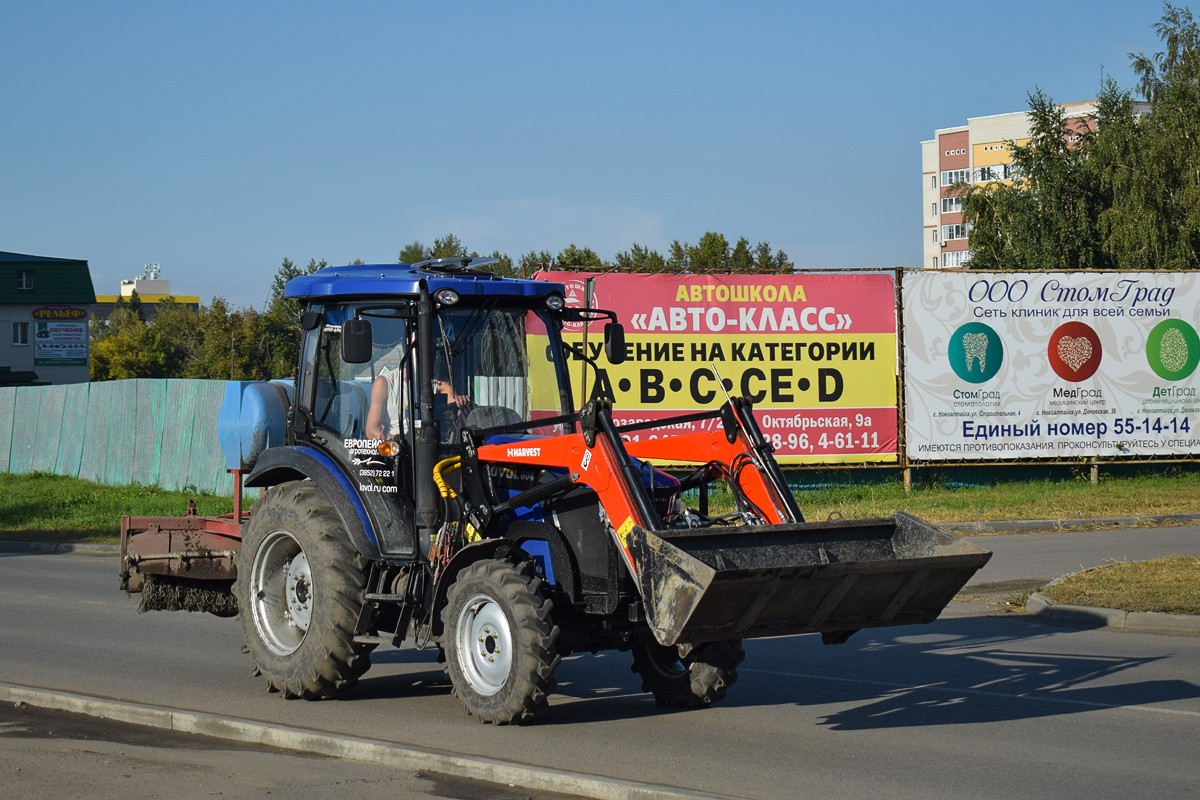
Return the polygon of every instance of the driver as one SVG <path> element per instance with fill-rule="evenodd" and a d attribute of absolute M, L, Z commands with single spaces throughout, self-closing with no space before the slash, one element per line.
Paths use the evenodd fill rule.
<path fill-rule="evenodd" d="M 409 423 L 407 386 L 411 363 L 415 363 L 415 348 L 403 364 L 393 368 L 385 367 L 372 383 L 371 397 L 366 424 L 366 436 L 377 439 L 389 439 L 408 432 Z M 468 410 L 472 404 L 468 395 L 456 393 L 451 382 L 443 369 L 439 369 L 433 383 L 434 394 L 445 395 L 447 406 L 457 414 Z"/>

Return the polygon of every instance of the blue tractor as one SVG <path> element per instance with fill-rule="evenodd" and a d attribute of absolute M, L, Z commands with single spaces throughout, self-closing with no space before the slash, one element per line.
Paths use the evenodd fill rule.
<path fill-rule="evenodd" d="M 223 517 L 123 518 L 121 586 L 142 594 L 143 608 L 203 610 L 240 618 L 249 655 L 270 689 L 290 698 L 336 698 L 354 687 L 378 646 L 435 646 L 457 695 L 472 714 L 495 724 L 527 722 L 547 705 L 563 655 L 611 649 L 629 652 L 643 687 L 662 705 L 699 707 L 720 700 L 736 680 L 746 638 L 814 632 L 836 645 L 861 628 L 931 622 L 990 554 L 905 514 L 878 520 L 806 522 L 745 400 L 734 396 L 713 410 L 619 428 L 604 397 L 576 406 L 567 368 L 594 362 L 562 338 L 564 323 L 583 322 L 603 334 L 607 359 L 617 365 L 626 357 L 623 331 L 610 311 L 567 307 L 561 284 L 496 277 L 485 270 L 494 260 L 464 257 L 413 264 L 331 267 L 289 281 L 285 294 L 302 302 L 300 355 L 295 381 L 231 385 L 220 423 L 223 450 L 240 483 L 263 492 L 251 509 Z M 630 440 L 633 431 L 703 421 L 696 432 Z M 709 508 L 709 484 L 717 484 L 727 505 L 717 514 Z M 653 463 L 693 466 L 669 475 Z"/>

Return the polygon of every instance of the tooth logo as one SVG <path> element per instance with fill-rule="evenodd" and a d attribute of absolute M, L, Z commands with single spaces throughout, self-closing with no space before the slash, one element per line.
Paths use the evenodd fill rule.
<path fill-rule="evenodd" d="M 981 374 L 986 368 L 986 356 L 988 337 L 987 333 L 970 333 L 963 336 L 963 345 L 966 361 L 966 369 L 968 373 L 973 372 L 973 366 L 977 363 Z"/>
<path fill-rule="evenodd" d="M 957 376 L 963 380 L 974 384 L 986 382 L 996 375 L 1003 361 L 1004 352 L 1000 337 L 990 326 L 977 322 L 972 322 L 963 325 L 957 329 L 951 337 L 948 347 L 948 357 L 952 368 Z"/>

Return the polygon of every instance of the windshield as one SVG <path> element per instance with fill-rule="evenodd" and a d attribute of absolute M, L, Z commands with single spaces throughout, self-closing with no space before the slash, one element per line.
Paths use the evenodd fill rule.
<path fill-rule="evenodd" d="M 434 333 L 438 343 L 434 358 L 435 409 L 443 402 L 446 409 L 442 414 L 444 440 L 455 427 L 486 428 L 570 413 L 565 372 L 561 360 L 554 357 L 560 348 L 551 346 L 550 335 L 557 339 L 555 327 L 544 311 L 485 308 L 442 309 L 435 323 Z M 538 434 L 560 433 L 564 429 L 535 429 Z"/>
<path fill-rule="evenodd" d="M 434 321 L 434 373 L 429 379 L 433 388 L 435 417 L 441 424 L 442 442 L 458 441 L 463 427 L 482 428 L 528 422 L 571 412 L 564 364 L 555 355 L 561 352 L 557 327 L 546 311 L 484 307 L 442 309 Z M 420 382 L 416 319 L 407 319 L 377 304 L 327 308 L 316 356 L 316 384 L 313 405 L 313 423 L 344 438 L 376 439 L 410 437 L 416 426 Z M 371 324 L 372 356 L 368 363 L 352 364 L 341 360 L 341 325 L 357 310 Z M 533 428 L 536 436 L 569 432 L 568 426 Z"/>

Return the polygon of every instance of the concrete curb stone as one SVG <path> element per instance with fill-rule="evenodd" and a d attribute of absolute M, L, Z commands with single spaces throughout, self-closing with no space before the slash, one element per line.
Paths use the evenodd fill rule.
<path fill-rule="evenodd" d="M 463 755 L 407 745 L 211 714 L 178 710 L 57 691 L 39 689 L 0 682 L 0 700 L 87 714 L 130 723 L 288 749 L 370 763 L 410 771 L 428 771 L 499 784 L 606 800 L 737 800 L 730 796 L 526 765 L 478 756 Z"/>
<path fill-rule="evenodd" d="M 1153 612 L 1130 612 L 1118 610 L 1056 603 L 1041 593 L 1034 593 L 1026 603 L 1026 613 L 1049 623 L 1073 627 L 1104 627 L 1122 630 L 1200 634 L 1200 615 L 1188 615 Z"/>
<path fill-rule="evenodd" d="M 119 545 L 111 544 L 88 544 L 66 543 L 0 541 L 0 553 L 62 554 L 90 555 L 101 556 L 119 556 Z"/>
<path fill-rule="evenodd" d="M 1015 532 L 1076 530 L 1192 524 L 1200 523 L 1200 513 L 1188 513 L 1169 515 L 1149 515 L 1129 517 L 1089 517 L 1034 520 L 943 523 L 937 525 L 941 530 L 956 534 L 977 534 Z"/>

